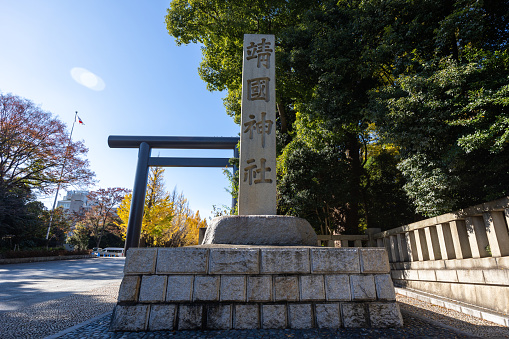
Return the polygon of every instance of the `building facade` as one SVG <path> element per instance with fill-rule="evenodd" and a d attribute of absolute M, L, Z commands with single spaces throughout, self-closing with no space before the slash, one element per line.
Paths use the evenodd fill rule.
<path fill-rule="evenodd" d="M 64 211 L 69 213 L 74 212 L 79 212 L 82 208 L 87 209 L 91 206 L 90 205 L 87 197 L 89 193 L 88 191 L 82 191 L 75 190 L 71 191 L 68 191 L 64 199 L 57 202 L 57 208 L 62 207 Z"/>

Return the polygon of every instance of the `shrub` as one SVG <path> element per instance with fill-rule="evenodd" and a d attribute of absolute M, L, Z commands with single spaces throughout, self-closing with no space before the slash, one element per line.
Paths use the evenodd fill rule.
<path fill-rule="evenodd" d="M 4 259 L 24 258 L 37 257 L 58 256 L 79 255 L 83 255 L 90 254 L 92 250 L 87 250 L 69 251 L 62 249 L 52 249 L 48 250 L 44 249 L 37 249 L 35 250 L 13 251 L 7 251 L 0 254 L 0 257 Z"/>

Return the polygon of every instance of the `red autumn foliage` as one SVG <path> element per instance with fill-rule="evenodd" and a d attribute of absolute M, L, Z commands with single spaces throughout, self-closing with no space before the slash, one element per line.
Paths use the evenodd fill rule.
<path fill-rule="evenodd" d="M 42 193 L 48 193 L 55 189 L 59 182 L 64 189 L 68 184 L 85 186 L 93 182 L 94 173 L 89 169 L 89 162 L 85 157 L 88 151 L 82 141 L 69 142 L 69 134 L 64 123 L 28 100 L 11 94 L 0 94 L 0 188 L 9 191 L 17 187 L 27 187 Z M 60 172 L 65 163 L 64 170 L 60 178 Z"/>

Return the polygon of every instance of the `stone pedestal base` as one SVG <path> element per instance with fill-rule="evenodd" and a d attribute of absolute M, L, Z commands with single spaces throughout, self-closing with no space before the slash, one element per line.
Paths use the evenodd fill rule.
<path fill-rule="evenodd" d="M 399 308 L 395 301 L 394 289 L 389 273 L 389 264 L 386 250 L 382 248 L 343 248 L 205 245 L 185 248 L 132 248 L 128 250 L 123 280 L 119 292 L 118 302 L 112 318 L 111 329 L 115 331 L 137 331 L 204 329 L 305 328 L 374 327 L 391 327 L 402 326 L 402 319 Z"/>
<path fill-rule="evenodd" d="M 202 244 L 264 245 L 287 246 L 285 245 L 298 246 L 317 246 L 317 237 L 311 225 L 304 219 L 291 216 L 273 215 L 234 215 L 214 218 L 211 223 L 207 228 Z"/>

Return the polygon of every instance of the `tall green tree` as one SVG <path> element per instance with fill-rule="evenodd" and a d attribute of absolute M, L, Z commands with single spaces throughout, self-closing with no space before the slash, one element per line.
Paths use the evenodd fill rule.
<path fill-rule="evenodd" d="M 202 61 L 198 70 L 200 75 L 206 82 L 208 90 L 219 91 L 228 90 L 224 101 L 227 113 L 240 123 L 240 114 L 243 34 L 276 34 L 276 45 L 280 44 L 281 40 L 280 35 L 286 28 L 299 23 L 307 9 L 319 6 L 320 0 L 296 0 L 292 1 L 280 0 L 269 1 L 259 0 L 246 2 L 241 0 L 227 1 L 201 0 L 173 0 L 167 12 L 166 21 L 168 32 L 175 38 L 178 45 L 193 43 L 198 43 L 202 45 Z M 278 111 L 280 115 L 279 123 L 288 127 L 284 114 L 285 90 L 278 97 Z M 277 88 L 282 89 L 284 85 L 294 87 L 285 81 L 285 73 L 277 70 Z M 282 51 L 276 49 L 277 55 Z"/>
<path fill-rule="evenodd" d="M 438 14 L 430 18 L 429 26 L 436 28 L 432 31 L 419 37 L 432 48 L 432 53 L 416 49 L 407 55 L 408 69 L 397 77 L 391 85 L 372 93 L 377 102 L 373 110 L 378 115 L 375 119 L 385 140 L 396 143 L 401 148 L 401 159 L 399 166 L 407 181 L 404 187 L 419 212 L 427 216 L 431 216 L 490 200 L 509 194 L 508 140 L 509 133 L 507 80 L 509 76 L 507 45 L 509 37 L 509 1 L 457 1 L 446 4 Z"/>
<path fill-rule="evenodd" d="M 29 190 L 20 188 L 16 188 L 9 190 L 0 190 L 0 247 L 12 247 L 16 245 L 22 247 L 43 246 L 45 243 L 38 243 L 36 239 L 45 237 L 44 229 L 45 229 L 43 214 L 44 214 L 44 206 L 40 203 L 35 201 L 35 197 L 31 194 Z"/>
<path fill-rule="evenodd" d="M 362 177 L 366 175 L 363 166 L 366 159 L 362 153 L 365 132 L 369 124 L 366 107 L 369 101 L 366 91 L 380 85 L 384 79 L 378 76 L 376 71 L 380 64 L 363 55 L 366 45 L 373 45 L 371 35 L 359 28 L 366 24 L 359 4 L 326 1 L 318 8 L 308 10 L 301 23 L 284 31 L 282 47 L 288 56 L 282 63 L 291 72 L 293 82 L 300 84 L 299 92 L 305 94 L 294 98 L 296 111 L 307 117 L 310 122 L 319 121 L 322 127 L 322 136 L 318 138 L 320 144 L 317 149 L 333 148 L 344 156 L 336 156 L 334 168 L 336 175 L 329 176 L 327 181 L 331 192 L 326 199 L 332 204 L 332 208 L 340 217 L 335 224 L 351 234 L 359 232 L 360 206 L 362 202 L 361 187 Z M 296 130 L 296 140 L 303 138 L 310 134 L 310 127 Z M 334 135 L 334 140 L 331 144 L 326 135 Z M 343 195 L 342 204 L 337 200 L 336 195 Z"/>
<path fill-rule="evenodd" d="M 293 139 L 283 150 L 278 159 L 278 177 L 279 210 L 292 215 L 296 215 L 306 219 L 313 225 L 320 234 L 330 234 L 341 229 L 337 226 L 344 224 L 344 211 L 346 204 L 350 201 L 349 190 L 349 183 L 345 180 L 345 175 L 348 171 L 348 162 L 344 148 L 339 145 L 342 137 L 323 128 L 323 124 L 319 121 L 310 121 L 309 116 L 298 114 L 294 126 L 296 134 Z"/>
<path fill-rule="evenodd" d="M 295 214 L 318 220 L 335 220 L 333 228 L 341 228 L 350 233 L 358 233 L 359 219 L 359 207 L 362 202 L 361 190 L 365 159 L 362 153 L 365 131 L 369 123 L 366 110 L 369 100 L 367 91 L 389 80 L 381 71 L 381 60 L 374 60 L 370 52 L 373 45 L 373 24 L 364 12 L 377 9 L 373 4 L 367 11 L 359 7 L 365 2 L 355 1 L 284 1 L 262 2 L 250 5 L 243 2 L 218 3 L 210 1 L 172 1 L 166 20 L 170 34 L 176 37 L 178 43 L 198 42 L 203 44 L 203 59 L 199 72 L 211 90 L 229 90 L 225 102 L 227 111 L 238 123 L 240 114 L 240 102 L 242 39 L 244 33 L 272 33 L 276 35 L 277 108 L 278 148 L 282 156 L 278 161 L 287 163 L 286 172 L 280 172 L 279 212 Z M 330 173 L 327 179 L 330 194 L 324 195 L 325 191 L 316 192 L 316 187 L 301 187 L 305 183 L 319 181 L 314 172 L 300 172 L 303 162 L 297 162 L 299 154 L 307 144 L 302 142 L 312 127 L 305 128 L 304 123 L 321 124 L 322 136 L 315 137 L 315 146 L 307 150 L 308 156 L 315 156 L 327 147 L 329 160 L 324 162 L 323 166 L 335 166 L 334 174 L 326 168 L 320 168 L 315 172 Z M 295 180 L 300 180 L 300 187 L 320 196 L 315 206 L 296 206 L 292 195 L 298 185 Z M 328 202 L 328 217 L 315 211 L 323 211 L 322 201 Z M 330 142 L 327 135 L 333 135 L 334 142 Z M 297 122 L 297 113 L 301 113 L 301 119 Z M 285 157 L 292 157 L 293 161 L 286 161 Z M 295 123 L 301 127 L 294 131 Z"/>
<path fill-rule="evenodd" d="M 202 43 L 203 59 L 199 72 L 210 90 L 228 90 L 225 104 L 228 113 L 238 122 L 240 113 L 242 39 L 243 33 L 271 33 L 276 35 L 278 172 L 279 183 L 278 190 L 279 212 L 307 217 L 321 233 L 340 229 L 352 234 L 358 232 L 360 226 L 378 226 L 385 228 L 412 221 L 417 217 L 406 194 L 415 205 L 418 213 L 430 215 L 459 205 L 457 197 L 465 194 L 455 182 L 472 180 L 473 173 L 464 165 L 452 170 L 443 165 L 451 162 L 468 164 L 468 159 L 453 154 L 474 152 L 472 147 L 483 148 L 491 142 L 501 157 L 506 135 L 500 132 L 506 128 L 503 81 L 506 77 L 502 51 L 507 48 L 508 1 L 481 1 L 465 0 L 447 1 L 371 0 L 281 1 L 229 2 L 174 0 L 166 18 L 169 33 L 177 38 L 177 43 Z M 370 147 L 385 144 L 395 148 L 396 152 L 369 152 Z M 503 73 L 489 84 L 488 62 Z M 484 73 L 470 76 L 460 67 L 482 68 Z M 459 112 L 461 104 L 472 108 L 463 118 Z M 502 194 L 503 180 L 498 188 L 485 188 L 494 194 Z M 504 166 L 497 164 L 493 173 L 505 175 Z M 480 193 L 471 192 L 468 202 L 480 197 Z M 417 152 L 413 147 L 419 143 L 425 151 Z M 482 110 L 499 114 L 479 115 Z M 425 89 L 418 87 L 426 81 Z M 486 105 L 488 95 L 491 103 Z"/>
<path fill-rule="evenodd" d="M 390 98 L 384 106 L 392 123 L 383 126 L 387 137 L 400 145 L 402 150 L 402 160 L 399 167 L 408 180 L 405 189 L 417 206 L 418 211 L 428 216 L 432 216 L 456 209 L 494 199 L 509 194 L 509 119 L 508 109 L 509 101 L 509 86 L 507 82 L 509 74 L 509 60 L 507 51 L 493 52 L 482 51 L 463 56 L 463 61 L 456 61 L 450 58 L 446 58 L 426 66 L 421 73 L 399 77 L 395 87 L 384 91 Z"/>

